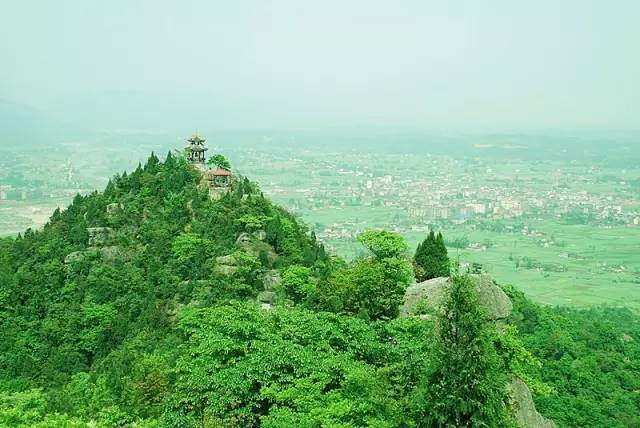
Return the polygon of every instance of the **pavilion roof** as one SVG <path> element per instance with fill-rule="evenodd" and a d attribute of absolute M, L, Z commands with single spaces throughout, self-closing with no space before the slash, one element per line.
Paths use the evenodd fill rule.
<path fill-rule="evenodd" d="M 231 175 L 230 171 L 224 169 L 218 168 L 218 169 L 210 171 L 209 174 L 212 176 L 229 176 Z"/>

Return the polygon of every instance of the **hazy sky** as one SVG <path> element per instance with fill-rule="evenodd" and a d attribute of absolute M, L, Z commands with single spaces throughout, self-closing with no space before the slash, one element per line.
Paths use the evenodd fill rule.
<path fill-rule="evenodd" d="M 430 129 L 638 129 L 640 125 L 640 0 L 566 0 L 382 1 L 178 1 L 0 0 L 0 100 L 9 105 L 21 104 L 38 109 L 47 117 L 109 129 L 255 128 L 259 127 L 296 128 L 383 127 Z"/>

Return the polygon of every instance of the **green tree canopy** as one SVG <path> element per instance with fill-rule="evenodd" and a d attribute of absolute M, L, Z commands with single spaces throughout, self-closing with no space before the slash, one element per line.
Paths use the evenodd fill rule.
<path fill-rule="evenodd" d="M 389 319 L 397 316 L 406 288 L 411 280 L 411 266 L 406 257 L 407 246 L 402 237 L 394 232 L 386 231 L 367 231 L 358 236 L 361 242 L 373 253 L 375 257 L 357 260 L 345 267 L 334 271 L 320 289 L 319 298 L 323 307 L 334 311 L 355 314 L 366 319 Z"/>
<path fill-rule="evenodd" d="M 431 230 L 426 239 L 418 245 L 414 257 L 414 273 L 418 281 L 423 281 L 438 277 L 449 276 L 450 272 L 450 263 L 443 237 L 441 233 L 436 234 Z"/>
<path fill-rule="evenodd" d="M 216 167 L 216 168 L 220 168 L 226 170 L 231 170 L 231 165 L 227 158 L 221 154 L 214 154 L 208 159 L 207 163 Z"/>
<path fill-rule="evenodd" d="M 403 238 L 398 234 L 394 232 L 385 230 L 379 231 L 375 231 L 366 231 L 358 235 L 358 240 L 377 257 L 381 259 L 393 257 L 404 257 L 408 248 Z"/>
<path fill-rule="evenodd" d="M 469 276 L 456 275 L 452 277 L 448 292 L 437 318 L 436 337 L 431 368 L 424 384 L 425 397 L 420 426 L 429 427 L 493 427 L 508 426 L 509 415 L 506 406 L 506 375 L 502 370 L 501 362 L 492 341 L 494 328 L 486 318 L 480 306 L 474 282 Z"/>

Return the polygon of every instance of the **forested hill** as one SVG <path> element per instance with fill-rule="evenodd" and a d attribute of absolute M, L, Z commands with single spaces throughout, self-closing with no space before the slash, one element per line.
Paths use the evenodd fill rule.
<path fill-rule="evenodd" d="M 294 265 L 320 273 L 326 271 L 328 261 L 323 249 L 295 218 L 263 197 L 254 183 L 242 178 L 235 183 L 233 190 L 218 201 L 210 200 L 206 191 L 198 187 L 202 176 L 183 159 L 170 153 L 163 163 L 154 155 L 132 173 L 114 177 L 103 192 L 77 197 L 66 210 L 55 212 L 43 230 L 26 232 L 16 239 L 0 240 L 0 323 L 0 375 L 3 389 L 16 391 L 39 387 L 58 391 L 46 397 L 51 409 L 84 417 L 125 410 L 128 418 L 157 415 L 170 385 L 166 370 L 176 362 L 176 345 L 183 341 L 184 332 L 175 330 L 176 315 L 188 306 L 206 307 L 222 301 L 245 300 L 263 290 L 263 274 L 283 266 Z M 236 265 L 231 275 L 215 268 L 218 256 L 230 256 Z M 244 247 L 236 245 L 236 240 L 244 231 L 248 236 Z M 265 235 L 261 241 L 250 234 L 259 228 Z"/>
<path fill-rule="evenodd" d="M 281 427 L 331 427 L 512 426 L 516 423 L 505 385 L 516 376 L 530 385 L 540 411 L 561 426 L 640 426 L 640 329 L 637 314 L 615 309 L 583 311 L 537 307 L 509 286 L 505 289 L 514 302 L 514 312 L 499 332 L 478 307 L 469 276 L 453 275 L 451 295 L 444 304 L 448 314 L 465 313 L 464 317 L 445 317 L 425 309 L 420 316 L 399 317 L 399 307 L 414 273 L 405 242 L 393 232 L 364 232 L 359 238 L 371 256 L 348 263 L 328 254 L 299 220 L 264 197 L 255 183 L 237 176 L 230 191 L 215 201 L 201 185 L 201 174 L 183 158 L 170 153 L 163 162 L 153 154 L 143 167 L 114 177 L 103 192 L 77 197 L 67 209 L 55 212 L 44 229 L 0 240 L 0 426 Z M 445 331 L 467 332 L 451 339 Z"/>

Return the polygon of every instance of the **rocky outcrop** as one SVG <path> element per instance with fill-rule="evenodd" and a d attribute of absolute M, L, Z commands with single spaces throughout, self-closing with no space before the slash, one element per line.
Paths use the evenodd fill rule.
<path fill-rule="evenodd" d="M 255 257 L 260 258 L 261 256 L 266 257 L 266 260 L 271 266 L 278 260 L 278 256 L 272 246 L 262 240 L 263 235 L 258 231 L 251 235 L 245 232 L 240 234 L 236 241 L 236 246 Z M 264 237 L 266 237 L 265 233 Z"/>
<path fill-rule="evenodd" d="M 556 428 L 555 423 L 541 415 L 537 410 L 533 401 L 532 395 L 527 385 L 520 379 L 516 377 L 511 380 L 507 386 L 508 391 L 511 398 L 511 403 L 519 427 L 524 428 Z"/>
<path fill-rule="evenodd" d="M 425 309 L 430 311 L 438 307 L 443 297 L 449 281 L 449 277 L 440 277 L 413 284 L 408 287 L 405 292 L 402 306 L 400 308 L 400 316 L 406 316 L 417 315 Z"/>
<path fill-rule="evenodd" d="M 266 265 L 272 265 L 277 261 L 278 257 L 272 246 L 265 242 L 259 240 L 246 233 L 242 233 L 236 240 L 236 246 L 248 254 L 259 259 Z M 216 258 L 216 269 L 223 274 L 231 275 L 237 271 L 238 261 L 232 253 L 231 255 L 221 256 Z M 278 280 L 274 278 L 273 280 Z"/>
<path fill-rule="evenodd" d="M 101 258 L 105 261 L 109 262 L 122 261 L 126 261 L 130 260 L 130 255 L 126 250 L 121 247 L 116 245 L 112 245 L 114 240 L 114 230 L 108 227 L 91 227 L 86 229 L 89 237 L 88 242 L 88 247 L 83 251 L 77 251 L 70 253 L 64 258 L 64 264 L 69 265 L 87 260 L 92 260 L 97 258 Z"/>
<path fill-rule="evenodd" d="M 253 232 L 252 231 L 252 236 L 257 239 L 261 241 L 265 241 L 267 237 L 266 231 L 260 229 Z"/>
<path fill-rule="evenodd" d="M 88 249 L 84 251 L 77 251 L 70 253 L 65 257 L 64 262 L 67 266 L 68 265 L 84 261 L 88 259 L 93 259 L 98 255 L 98 251 L 95 249 Z"/>
<path fill-rule="evenodd" d="M 228 255 L 216 257 L 216 265 L 215 269 L 220 273 L 227 275 L 233 275 L 238 269 L 238 261 L 234 255 Z"/>
<path fill-rule="evenodd" d="M 400 309 L 400 315 L 404 316 L 417 315 L 422 309 L 432 310 L 437 309 L 440 305 L 444 297 L 449 286 L 449 277 L 441 277 L 414 284 L 408 287 L 405 293 L 403 304 Z M 503 290 L 497 286 L 490 276 L 486 275 L 471 275 L 476 285 L 478 293 L 479 300 L 486 312 L 487 317 L 492 320 L 501 320 L 507 318 L 510 314 L 512 310 L 512 302 Z"/>
<path fill-rule="evenodd" d="M 123 261 L 129 261 L 130 259 L 129 255 L 122 247 L 118 246 L 107 246 L 99 249 L 100 253 L 102 259 L 108 262 Z"/>
<path fill-rule="evenodd" d="M 275 269 L 271 270 L 267 270 L 262 276 L 262 280 L 265 290 L 273 291 L 277 289 L 281 282 L 282 281 L 281 276 L 279 271 Z"/>
<path fill-rule="evenodd" d="M 269 270 L 264 273 L 261 278 L 263 283 L 264 291 L 260 292 L 257 296 L 256 300 L 260 303 L 263 309 L 268 310 L 276 303 L 277 299 L 277 289 L 281 282 L 281 276 L 278 270 L 272 269 L 274 270 Z"/>
<path fill-rule="evenodd" d="M 238 237 L 235 243 L 236 246 L 238 246 L 242 247 L 248 245 L 250 245 L 251 241 L 251 237 L 248 233 L 244 232 L 243 231 Z"/>
<path fill-rule="evenodd" d="M 490 319 L 499 320 L 505 319 L 511 314 L 513 307 L 511 300 L 503 290 L 495 282 L 489 275 L 483 274 L 478 275 L 472 275 L 472 276 L 476 282 L 479 300 L 485 309 Z"/>
<path fill-rule="evenodd" d="M 268 291 L 267 290 L 260 292 L 257 296 L 257 301 L 263 305 L 263 308 L 265 304 L 266 305 L 272 306 L 276 301 L 276 293 L 273 291 Z"/>

